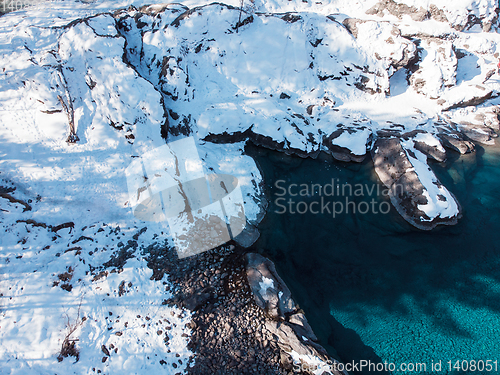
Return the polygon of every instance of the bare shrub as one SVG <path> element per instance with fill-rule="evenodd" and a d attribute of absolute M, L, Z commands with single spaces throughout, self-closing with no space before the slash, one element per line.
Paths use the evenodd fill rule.
<path fill-rule="evenodd" d="M 75 362 L 79 362 L 79 350 L 76 344 L 79 340 L 78 338 L 73 338 L 71 337 L 78 328 L 86 321 L 86 317 L 80 318 L 80 311 L 83 298 L 83 295 L 78 308 L 77 318 L 73 322 L 66 312 L 66 323 L 67 333 L 62 343 L 60 352 L 58 354 L 57 358 L 60 363 L 65 358 L 71 356 L 76 358 Z"/>

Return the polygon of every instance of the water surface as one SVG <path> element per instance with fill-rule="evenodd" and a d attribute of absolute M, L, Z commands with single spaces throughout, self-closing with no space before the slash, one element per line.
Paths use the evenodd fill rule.
<path fill-rule="evenodd" d="M 261 237 L 254 247 L 272 259 L 300 305 L 305 311 L 322 344 L 334 355 L 345 362 L 367 360 L 377 363 L 387 361 L 398 365 L 405 362 L 426 363 L 428 371 L 422 373 L 457 374 L 461 373 L 500 374 L 500 369 L 491 372 L 447 370 L 447 361 L 466 360 L 500 360 L 500 201 L 500 148 L 492 147 L 464 156 L 453 155 L 446 163 L 431 165 L 437 176 L 459 200 L 463 209 L 463 217 L 457 226 L 438 228 L 430 232 L 419 231 L 408 224 L 392 209 L 389 214 L 340 214 L 334 218 L 328 214 L 278 214 L 284 210 L 274 201 L 282 191 L 273 185 L 280 179 L 280 186 L 291 184 L 329 184 L 333 178 L 353 184 L 379 184 L 370 159 L 361 164 L 347 164 L 321 158 L 315 160 L 286 156 L 281 153 L 249 147 L 246 151 L 255 158 L 263 173 L 271 203 L 268 214 L 260 226 Z M 318 195 L 291 197 L 296 202 L 318 200 Z M 442 371 L 431 372 L 431 364 L 442 360 Z M 370 201 L 373 197 L 353 197 L 354 202 Z M 375 197 L 379 203 L 389 200 L 382 195 Z M 363 371 L 366 375 L 375 372 Z"/>

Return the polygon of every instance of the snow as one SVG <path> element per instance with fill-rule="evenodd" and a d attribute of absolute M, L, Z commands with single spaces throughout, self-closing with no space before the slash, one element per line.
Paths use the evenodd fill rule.
<path fill-rule="evenodd" d="M 424 143 L 432 147 L 436 148 L 440 151 L 444 153 L 445 151 L 438 138 L 433 135 L 429 133 L 418 133 L 413 139 L 413 141 L 416 141 Z"/>
<path fill-rule="evenodd" d="M 428 218 L 421 218 L 422 221 L 431 221 L 438 217 L 443 218 L 450 218 L 458 215 L 459 209 L 455 200 L 449 191 L 442 185 L 438 183 L 434 175 L 427 165 L 425 155 L 415 149 L 416 158 L 414 158 L 408 154 L 410 161 L 414 168 L 421 182 L 425 188 L 423 195 L 427 198 L 427 203 L 422 205 L 418 205 L 418 209 L 424 212 Z"/>
<path fill-rule="evenodd" d="M 345 131 L 338 137 L 332 140 L 332 144 L 341 147 L 345 148 L 351 151 L 355 155 L 365 155 L 366 153 L 368 139 L 371 134 L 371 130 L 367 128 L 365 129 L 351 133 L 349 131 Z"/>
<path fill-rule="evenodd" d="M 417 85 L 419 80 L 425 81 L 425 85 L 417 90 L 432 98 L 436 99 L 440 97 L 444 88 L 454 86 L 456 82 L 456 73 L 457 59 L 451 42 L 439 40 L 438 42 L 423 41 L 421 44 L 423 51 L 422 61 L 419 65 L 419 70 L 412 76 L 413 84 Z"/>
<path fill-rule="evenodd" d="M 357 31 L 357 40 L 366 52 L 383 60 L 385 64 L 385 70 L 389 70 L 390 66 L 404 59 L 406 53 L 410 58 L 415 57 L 416 49 L 415 44 L 406 38 L 401 37 L 399 29 L 387 22 L 365 21 L 356 25 Z"/>
<path fill-rule="evenodd" d="M 457 216 L 460 211 L 457 203 L 454 197 L 443 185 L 439 183 L 437 178 L 427 163 L 427 158 L 421 151 L 414 149 L 414 141 L 418 140 L 440 149 L 439 141 L 428 133 L 416 136 L 418 137 L 411 140 L 401 142 L 412 167 L 406 171 L 414 171 L 417 175 L 424 188 L 422 195 L 426 198 L 427 202 L 417 206 L 420 211 L 424 212 L 427 217 L 421 216 L 420 220 L 429 222 L 439 218 L 445 219 Z"/>
<path fill-rule="evenodd" d="M 158 91 L 123 61 L 124 38 L 118 37 L 114 19 L 108 15 L 100 15 L 65 29 L 27 26 L 32 22 L 47 26 L 52 15 L 56 25 L 90 13 L 83 3 L 72 3 L 73 7 L 57 11 L 51 8 L 30 13 L 23 11 L 3 16 L 0 20 L 4 25 L 19 24 L 15 29 L 2 28 L 0 54 L 3 71 L 0 77 L 0 171 L 0 184 L 15 199 L 24 201 L 32 209 L 24 212 L 25 206 L 0 197 L 0 224 L 3 235 L 0 239 L 0 355 L 3 370 L 13 374 L 66 373 L 91 373 L 93 368 L 105 372 L 156 373 L 167 371 L 183 372 L 192 354 L 188 348 L 190 312 L 161 304 L 170 297 L 168 276 L 159 281 L 150 280 L 152 273 L 145 261 L 149 247 L 173 247 L 173 239 L 166 223 L 147 223 L 134 217 L 127 187 L 126 168 L 138 157 L 165 144 L 160 135 L 160 127 L 165 122 L 162 98 Z M 256 223 L 261 219 L 261 177 L 255 162 L 243 153 L 244 144 L 222 145 L 205 144 L 197 138 L 200 157 L 214 172 L 235 175 L 239 181 L 249 222 Z M 59 102 L 58 95 L 73 104 L 76 133 L 81 140 L 71 145 L 67 145 L 68 119 Z M 69 338 L 78 339 L 79 361 L 70 356 L 59 362 L 57 356 L 71 325 L 77 328 Z M 75 227 L 53 232 L 52 227 L 71 221 Z M 110 356 L 103 364 L 102 344 L 109 348 Z M 115 264 L 121 253 L 128 254 L 122 265 Z M 123 280 L 125 292 L 121 294 L 119 286 Z M 96 278 L 101 271 L 106 273 L 100 278 Z"/>
<path fill-rule="evenodd" d="M 485 22 L 491 22 L 495 16 L 495 9 L 498 3 L 494 0 L 461 0 L 457 1 L 443 0 L 399 0 L 397 3 L 413 6 L 417 9 L 422 8 L 429 11 L 431 5 L 435 5 L 439 9 L 443 10 L 448 21 L 452 26 L 459 25 L 464 26 L 467 22 L 469 14 L 479 18 L 483 18 Z"/>
<path fill-rule="evenodd" d="M 249 223 L 254 225 L 258 224 L 263 214 L 266 202 L 263 196 L 262 183 L 263 185 L 262 177 L 256 164 L 252 158 L 243 154 L 245 145 L 244 142 L 229 144 L 218 145 L 207 142 L 201 142 L 197 146 L 200 157 L 204 164 L 211 167 L 210 171 L 215 174 L 224 174 L 234 176 L 238 181 L 238 185 L 241 191 L 246 219 Z"/>
<path fill-rule="evenodd" d="M 320 5 L 293 1 L 256 2 L 245 6 L 244 18 L 253 16 L 253 21 L 233 32 L 239 12 L 217 5 L 204 8 L 202 12 L 195 12 L 175 26 L 169 26 L 185 8 L 207 3 L 187 1 L 182 6 L 173 4 L 149 8 L 152 14 L 142 16 L 140 21 L 148 25 L 141 32 L 133 18 L 121 18 L 121 25 L 127 28 L 127 58 L 157 90 L 168 93 L 169 108 L 180 118 L 172 121 L 176 126 L 186 121 L 195 128 L 200 139 L 211 134 L 242 132 L 249 129 L 289 148 L 315 152 L 333 116 L 345 124 L 355 124 L 359 117 L 369 121 L 373 130 L 387 127 L 388 121 L 403 124 L 410 130 L 423 123 L 439 119 L 442 110 L 479 94 L 477 87 L 495 64 L 492 57 L 498 37 L 494 34 L 460 33 L 445 23 L 432 20 L 417 23 L 406 17 L 402 21 L 388 14 L 382 18 L 365 14 L 377 1 L 334 1 Z M 114 42 L 99 40 L 99 35 L 116 36 L 117 32 L 110 15 L 100 15 L 70 29 L 66 38 L 80 40 L 80 52 L 69 49 L 68 53 L 85 53 L 82 64 L 94 66 L 90 45 L 109 43 L 111 50 L 123 48 L 123 38 L 116 38 Z M 440 35 L 443 30 L 450 36 L 447 41 L 427 39 L 422 41 L 423 61 L 412 79 L 413 84 L 420 79 L 426 83 L 416 96 L 414 86 L 405 86 L 401 79 L 406 70 L 399 74 L 400 80 L 389 81 L 395 70 L 391 64 L 400 60 L 403 52 L 415 54 L 415 45 L 404 35 L 421 32 Z M 458 20 L 462 19 L 468 9 L 479 16 L 491 17 L 495 5 L 491 1 L 450 3 L 405 1 L 409 5 L 428 9 L 434 3 Z M 113 4 L 104 1 L 79 5 L 84 15 L 130 4 L 141 6 L 144 2 L 134 1 Z M 89 108 L 107 98 L 105 94 L 114 84 L 110 76 L 108 81 L 86 94 Z M 65 71 L 72 87 L 74 81 L 101 79 L 104 72 L 66 66 L 81 71 L 73 74 Z M 301 19 L 295 22 L 285 22 L 280 17 L 253 13 L 278 11 L 299 11 Z M 354 38 L 339 22 L 349 16 L 361 18 L 363 22 L 356 23 L 358 37 Z M 470 76 L 464 75 L 464 64 L 471 64 L 475 55 L 480 57 L 482 73 Z M 380 93 L 373 96 L 351 88 L 367 77 L 366 88 Z M 61 17 L 76 17 L 76 11 L 61 3 Z M 326 97 L 339 112 L 334 116 L 322 109 Z M 464 63 L 455 57 L 455 46 L 470 53 Z M 95 108 L 96 116 L 106 119 L 114 109 Z M 486 90 L 499 88 L 498 82 L 492 78 L 485 85 Z M 121 58 L 119 54 L 106 64 L 110 68 Z M 312 106 L 313 121 L 306 116 L 306 108 Z M 362 149 L 357 141 L 352 152 L 357 155 Z M 433 98 L 446 99 L 445 105 L 439 106 Z M 457 80 L 466 86 L 450 88 Z M 393 97 L 386 97 L 389 87 L 393 88 Z M 289 95 L 291 99 L 279 99 L 282 92 Z M 140 104 L 130 100 L 128 104 L 133 108 Z M 136 120 L 125 115 L 123 121 Z M 228 1 L 229 5 L 238 5 L 237 1 Z M 112 101 L 118 104 L 118 98 L 112 96 Z M 317 77 L 332 77 L 321 81 Z M 404 31 L 402 37 L 397 27 Z M 65 119 L 61 113 L 61 125 Z M 363 72 L 354 67 L 363 67 Z M 306 121 L 296 115 L 305 116 Z"/>
<path fill-rule="evenodd" d="M 6 204 L 4 199 L 0 202 L 3 213 L 0 224 L 3 234 L 0 246 L 0 262 L 1 266 L 0 288 L 2 292 L 0 318 L 0 354 L 3 370 L 9 369 L 12 374 L 79 373 L 89 373 L 94 368 L 111 373 L 123 371 L 138 373 L 163 371 L 174 363 L 182 370 L 192 354 L 187 348 L 187 338 L 181 337 L 183 333 L 189 334 L 186 324 L 190 319 L 190 312 L 162 305 L 162 301 L 172 295 L 164 289 L 169 280 L 151 281 L 152 271 L 146 267 L 146 261 L 140 257 L 130 258 L 120 270 L 108 268 L 100 279 L 97 272 L 89 272 L 93 265 L 98 271 L 116 246 L 121 247 L 141 231 L 134 228 L 126 228 L 123 223 L 96 223 L 86 228 L 63 229 L 54 234 L 50 229 L 19 221 L 29 217 L 29 212 L 22 212 L 22 206 L 15 204 Z M 60 363 L 56 358 L 63 341 L 72 326 L 76 329 L 69 338 L 78 340 L 77 345 L 80 350 L 80 360 L 75 363 L 75 357 L 64 358 Z M 151 228 L 137 237 L 139 248 L 153 243 Z M 104 364 L 101 360 L 105 356 L 100 348 L 104 344 L 112 354 Z M 163 342 L 166 333 L 169 337 L 168 346 Z M 61 288 L 66 284 L 71 286 L 70 290 Z M 76 242 L 82 235 L 86 238 Z"/>
<path fill-rule="evenodd" d="M 256 223 L 262 209 L 258 202 L 260 176 L 251 158 L 238 155 L 243 150 L 234 146 L 205 145 L 199 149 L 204 152 L 204 164 L 198 153 L 198 149 L 194 137 L 186 137 L 149 151 L 132 161 L 126 171 L 129 196 L 129 205 L 132 209 L 136 218 L 146 221 L 159 222 L 166 221 L 178 252 L 179 257 L 191 256 L 224 244 L 242 232 L 246 225 L 245 206 L 250 208 L 248 215 L 249 219 Z M 225 173 L 212 173 L 221 163 L 221 154 L 225 154 L 222 169 Z M 185 239 L 194 237 L 206 241 L 190 241 Z M 241 176 L 241 181 L 231 173 L 234 172 Z M 202 229 L 207 225 L 211 226 L 211 230 Z M 243 197 L 242 186 L 245 193 L 245 201 Z M 232 155 L 231 148 L 235 151 Z M 211 241 L 206 240 L 211 236 Z"/>
<path fill-rule="evenodd" d="M 317 375 L 328 374 L 332 374 L 336 371 L 338 371 L 337 366 L 335 366 L 335 362 L 327 362 L 316 356 L 308 355 L 302 355 L 293 350 L 289 354 L 291 355 L 294 364 L 294 368 L 301 368 L 305 370 L 309 370 L 312 374 Z"/>
<path fill-rule="evenodd" d="M 322 77 L 342 77 L 347 68 L 354 70 L 353 64 L 375 64 L 377 72 L 384 72 L 387 64 L 368 55 L 342 25 L 325 17 L 312 14 L 302 14 L 300 20 L 291 24 L 278 17 L 253 17 L 253 21 L 241 28 L 238 34 L 225 32 L 232 29 L 239 16 L 237 12 L 220 5 L 212 5 L 200 13 L 195 13 L 182 21 L 178 27 L 158 28 L 143 33 L 143 53 L 154 58 L 140 58 L 135 49 L 130 51 L 129 59 L 146 76 L 173 99 L 172 110 L 182 118 L 195 118 L 198 137 L 203 138 L 211 134 L 243 132 L 251 128 L 254 133 L 266 136 L 278 143 L 285 143 L 287 148 L 313 151 L 318 147 L 304 139 L 304 134 L 310 134 L 317 141 L 321 138 L 318 131 L 330 118 L 322 119 L 320 110 L 315 115 L 317 121 L 314 125 L 305 116 L 307 107 L 311 105 L 321 107 L 326 97 L 332 103 L 347 101 L 355 93 L 344 84 L 336 84 L 336 80 Z M 369 72 L 365 75 L 370 78 L 367 86 L 375 90 L 386 84 L 374 73 Z M 341 80 L 353 86 L 358 78 L 358 72 L 346 75 Z M 185 55 L 182 59 L 157 60 L 165 51 L 174 56 Z M 162 78 L 164 65 L 168 63 L 168 77 Z M 135 23 L 129 18 L 126 27 L 133 28 Z M 289 99 L 281 99 L 283 94 L 291 93 Z M 130 37 L 130 45 L 134 45 L 135 37 Z"/>
<path fill-rule="evenodd" d="M 261 292 L 262 294 L 266 294 L 268 289 L 270 288 L 274 288 L 274 283 L 273 279 L 263 276 L 261 281 L 259 283 L 260 289 L 261 287 Z"/>
<path fill-rule="evenodd" d="M 200 160 L 185 165 L 185 174 L 199 172 L 232 176 L 237 179 L 241 198 L 247 223 L 257 225 L 265 210 L 261 175 L 255 162 L 244 154 L 245 143 L 236 138 L 232 144 L 213 144 L 206 139 L 249 131 L 287 149 L 311 152 L 321 150 L 323 139 L 339 129 L 345 130 L 332 144 L 349 149 L 355 155 L 366 154 L 368 140 L 380 130 L 425 130 L 403 144 L 410 161 L 425 189 L 426 204 L 418 205 L 429 220 L 453 217 L 458 211 L 457 203 L 428 167 L 426 157 L 413 146 L 415 140 L 443 150 L 436 136 L 438 125 L 455 129 L 473 124 L 480 134 L 488 131 L 480 126 L 499 127 L 496 115 L 500 79 L 495 73 L 499 39 L 497 24 L 489 34 L 477 29 L 460 31 L 470 13 L 491 22 L 498 4 L 493 0 L 427 1 L 401 0 L 406 4 L 429 9 L 432 3 L 444 11 L 449 22 L 427 20 L 419 23 L 406 16 L 365 14 L 379 1 L 344 0 L 317 2 L 278 0 L 245 2 L 242 17 L 246 24 L 235 27 L 241 12 L 217 3 L 197 10 L 181 20 L 176 18 L 189 8 L 211 3 L 199 0 L 144 8 L 144 16 L 128 6 L 142 7 L 148 0 L 93 1 L 50 1 L 0 17 L 0 187 L 15 200 L 0 198 L 0 226 L 4 233 L 0 240 L 0 357 L 4 367 L 12 373 L 88 373 L 94 367 L 105 372 L 158 372 L 176 362 L 181 373 L 192 354 L 187 348 L 189 312 L 161 305 L 161 300 L 169 297 L 169 280 L 153 281 L 144 259 L 150 246 L 173 248 L 172 228 L 164 222 L 145 222 L 133 216 L 134 196 L 129 194 L 126 170 L 142 172 L 135 160 L 156 154 L 165 143 L 160 134 L 168 122 L 171 129 L 181 129 L 168 142 L 186 139 L 181 130 L 189 128 Z M 77 325 L 72 337 L 79 339 L 80 361 L 70 357 L 58 362 L 56 356 L 68 331 L 68 324 Z M 421 61 L 416 73 L 396 65 L 406 54 L 417 53 L 415 40 L 420 38 Z M 68 146 L 69 118 L 60 101 L 74 108 L 74 127 L 79 141 Z M 478 107 L 455 108 L 491 93 L 492 98 Z M 347 18 L 358 18 L 356 38 L 341 23 Z M 119 347 L 103 364 L 101 345 Z M 72 222 L 74 227 L 52 231 L 57 225 Z M 168 343 L 163 342 L 166 324 L 170 327 Z M 126 293 L 119 296 L 121 280 L 125 280 Z M 59 279 L 67 272 L 72 275 L 68 282 Z M 108 270 L 108 275 L 95 280 L 100 271 Z M 283 14 L 295 11 L 293 22 Z M 240 0 L 229 0 L 228 5 L 239 6 Z M 128 259 L 115 263 L 124 252 Z M 274 286 L 264 279 L 263 289 Z M 445 41 L 425 35 L 446 36 Z"/>

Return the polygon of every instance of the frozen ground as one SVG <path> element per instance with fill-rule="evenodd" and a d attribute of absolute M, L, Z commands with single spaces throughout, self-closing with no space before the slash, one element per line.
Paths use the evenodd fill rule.
<path fill-rule="evenodd" d="M 243 14 L 237 8 L 239 0 L 197 8 L 209 2 L 195 1 L 139 9 L 146 1 L 49 2 L 0 17 L 0 223 L 4 233 L 0 239 L 0 373 L 77 373 L 98 371 L 158 372 L 161 367 L 182 373 L 191 354 L 187 348 L 189 312 L 164 306 L 160 302 L 169 297 L 169 280 L 150 280 L 152 272 L 145 264 L 148 246 L 172 245 L 168 227 L 136 220 L 129 207 L 125 170 L 133 159 L 165 143 L 164 137 L 174 140 L 189 135 L 196 140 L 202 160 L 215 171 L 237 175 L 242 185 L 248 222 L 256 223 L 261 215 L 260 176 L 252 159 L 242 154 L 246 139 L 274 148 L 304 156 L 326 151 L 354 158 L 364 156 L 378 137 L 418 130 L 416 138 L 401 143 L 421 183 L 427 204 L 418 204 L 422 222 L 459 216 L 459 205 L 427 166 L 427 155 L 413 148 L 416 141 L 441 151 L 443 134 L 456 138 L 458 143 L 468 140 L 490 144 L 498 126 L 497 109 L 500 80 L 495 71 L 499 55 L 495 1 L 407 1 L 403 3 L 341 0 L 320 3 L 297 1 L 245 1 Z M 65 338 L 76 341 L 80 354 L 78 363 L 72 355 L 59 362 L 57 357 Z M 67 144 L 71 120 L 76 143 Z"/>

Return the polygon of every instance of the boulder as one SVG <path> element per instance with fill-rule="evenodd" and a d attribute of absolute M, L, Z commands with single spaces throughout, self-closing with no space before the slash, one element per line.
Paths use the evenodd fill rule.
<path fill-rule="evenodd" d="M 245 248 L 247 248 L 254 244 L 258 239 L 260 236 L 258 229 L 254 226 L 248 223 L 247 224 L 244 230 L 233 239 L 241 246 Z"/>
<path fill-rule="evenodd" d="M 273 262 L 259 254 L 249 253 L 246 257 L 248 282 L 258 306 L 266 311 L 270 318 L 266 320 L 265 327 L 270 332 L 281 351 L 281 364 L 286 368 L 292 369 L 294 364 L 314 357 L 314 364 L 304 363 L 308 369 L 320 364 L 324 374 L 345 375 L 348 373 L 336 371 L 335 364 L 339 362 L 329 356 L 326 350 L 316 342 L 317 338 L 302 311 L 298 309 L 292 298 L 289 290 L 277 273 Z M 312 370 L 304 373 L 313 374 L 320 370 Z"/>
<path fill-rule="evenodd" d="M 427 156 L 439 162 L 442 162 L 446 160 L 446 151 L 442 147 L 438 139 L 421 130 L 415 130 L 405 133 L 400 137 L 403 139 L 408 140 L 412 139 L 414 144 L 415 148 Z M 429 136 L 436 141 L 436 144 L 430 144 L 423 141 L 424 137 L 423 136 Z M 422 137 L 419 137 L 420 134 Z"/>
<path fill-rule="evenodd" d="M 372 157 L 376 172 L 382 182 L 389 190 L 389 196 L 393 205 L 401 216 L 408 222 L 420 230 L 431 230 L 440 224 L 453 225 L 457 223 L 459 217 L 461 217 L 459 204 L 453 196 L 439 181 L 430 168 L 419 159 L 418 150 L 407 145 L 408 148 L 404 148 L 399 138 L 378 138 L 372 150 Z M 427 204 L 436 210 L 431 218 L 425 210 Z"/>
<path fill-rule="evenodd" d="M 343 128 L 333 131 L 329 136 L 324 135 L 322 144 L 325 151 L 337 160 L 345 162 L 362 162 L 366 156 L 366 145 L 371 138 L 365 130 L 366 129 L 346 128 Z M 349 145 L 350 148 L 344 147 Z"/>
<path fill-rule="evenodd" d="M 448 20 L 444 11 L 443 10 L 438 8 L 435 4 L 431 4 L 429 7 L 429 11 L 431 19 L 435 20 L 439 22 L 448 22 Z"/>
<path fill-rule="evenodd" d="M 425 9 L 421 7 L 417 8 L 414 6 L 409 6 L 405 4 L 398 3 L 393 0 L 380 0 L 378 3 L 368 10 L 367 9 L 366 14 L 373 15 L 378 15 L 379 17 L 383 17 L 385 12 L 386 12 L 401 19 L 404 15 L 408 15 L 415 21 L 420 22 L 425 20 L 429 18 L 429 12 Z"/>
<path fill-rule="evenodd" d="M 267 330 L 270 331 L 275 338 L 279 347 L 286 352 L 290 353 L 290 352 L 294 351 L 300 355 L 307 355 L 311 356 L 315 355 L 315 349 L 307 345 L 304 345 L 295 332 L 290 326 L 284 322 L 274 321 L 270 321 L 266 321 L 265 325 Z"/>
<path fill-rule="evenodd" d="M 296 313 L 289 317 L 288 321 L 293 328 L 296 333 L 300 335 L 308 338 L 314 341 L 318 340 L 312 329 L 309 324 L 306 317 L 303 313 Z"/>
<path fill-rule="evenodd" d="M 306 337 L 299 334 L 288 324 L 284 322 L 272 321 L 266 321 L 266 328 L 273 336 L 282 352 L 289 354 L 295 362 L 298 360 L 298 356 L 306 356 L 306 358 L 316 358 L 315 365 L 321 364 L 323 370 L 322 374 L 342 375 L 347 375 L 347 372 L 336 370 L 340 366 L 335 366 L 340 362 L 329 356 L 325 349 L 318 344 L 311 341 Z M 315 367 L 310 364 L 306 363 L 306 368 L 311 367 L 311 371 L 306 373 L 316 374 L 317 372 L 312 369 Z M 287 361 L 290 361 L 290 357 L 286 356 Z"/>
<path fill-rule="evenodd" d="M 212 292 L 208 287 L 207 289 L 195 291 L 194 293 L 186 298 L 182 301 L 182 305 L 187 309 L 193 311 L 197 309 L 203 305 L 211 298 L 212 298 Z"/>
<path fill-rule="evenodd" d="M 254 253 L 250 253 L 246 255 L 247 267 L 247 279 L 257 305 L 266 311 L 269 316 L 274 319 L 284 319 L 286 315 L 295 311 L 297 307 L 291 297 L 291 293 L 286 285 L 277 273 L 273 262 L 258 254 Z"/>
<path fill-rule="evenodd" d="M 437 135 L 440 139 L 444 147 L 449 149 L 461 153 L 459 154 L 464 154 L 472 152 L 475 150 L 475 144 L 465 139 L 461 133 L 457 132 L 450 132 L 448 133 L 441 133 Z"/>
<path fill-rule="evenodd" d="M 498 96 L 498 94 L 494 94 L 493 90 L 480 85 L 469 85 L 466 87 L 455 87 L 449 90 L 447 96 L 448 100 L 443 104 L 443 111 L 448 111 L 454 109 L 480 105 L 486 101 L 494 96 Z"/>
<path fill-rule="evenodd" d="M 414 144 L 416 149 L 420 151 L 429 157 L 439 162 L 442 162 L 446 160 L 446 152 L 443 151 L 436 147 L 429 145 L 426 143 L 418 141 L 415 141 Z"/>
<path fill-rule="evenodd" d="M 494 138 L 499 136 L 491 129 L 485 126 L 479 125 L 466 124 L 462 124 L 462 126 L 459 126 L 462 133 L 468 138 L 473 141 L 481 143 L 487 145 L 494 145 L 495 143 Z"/>

